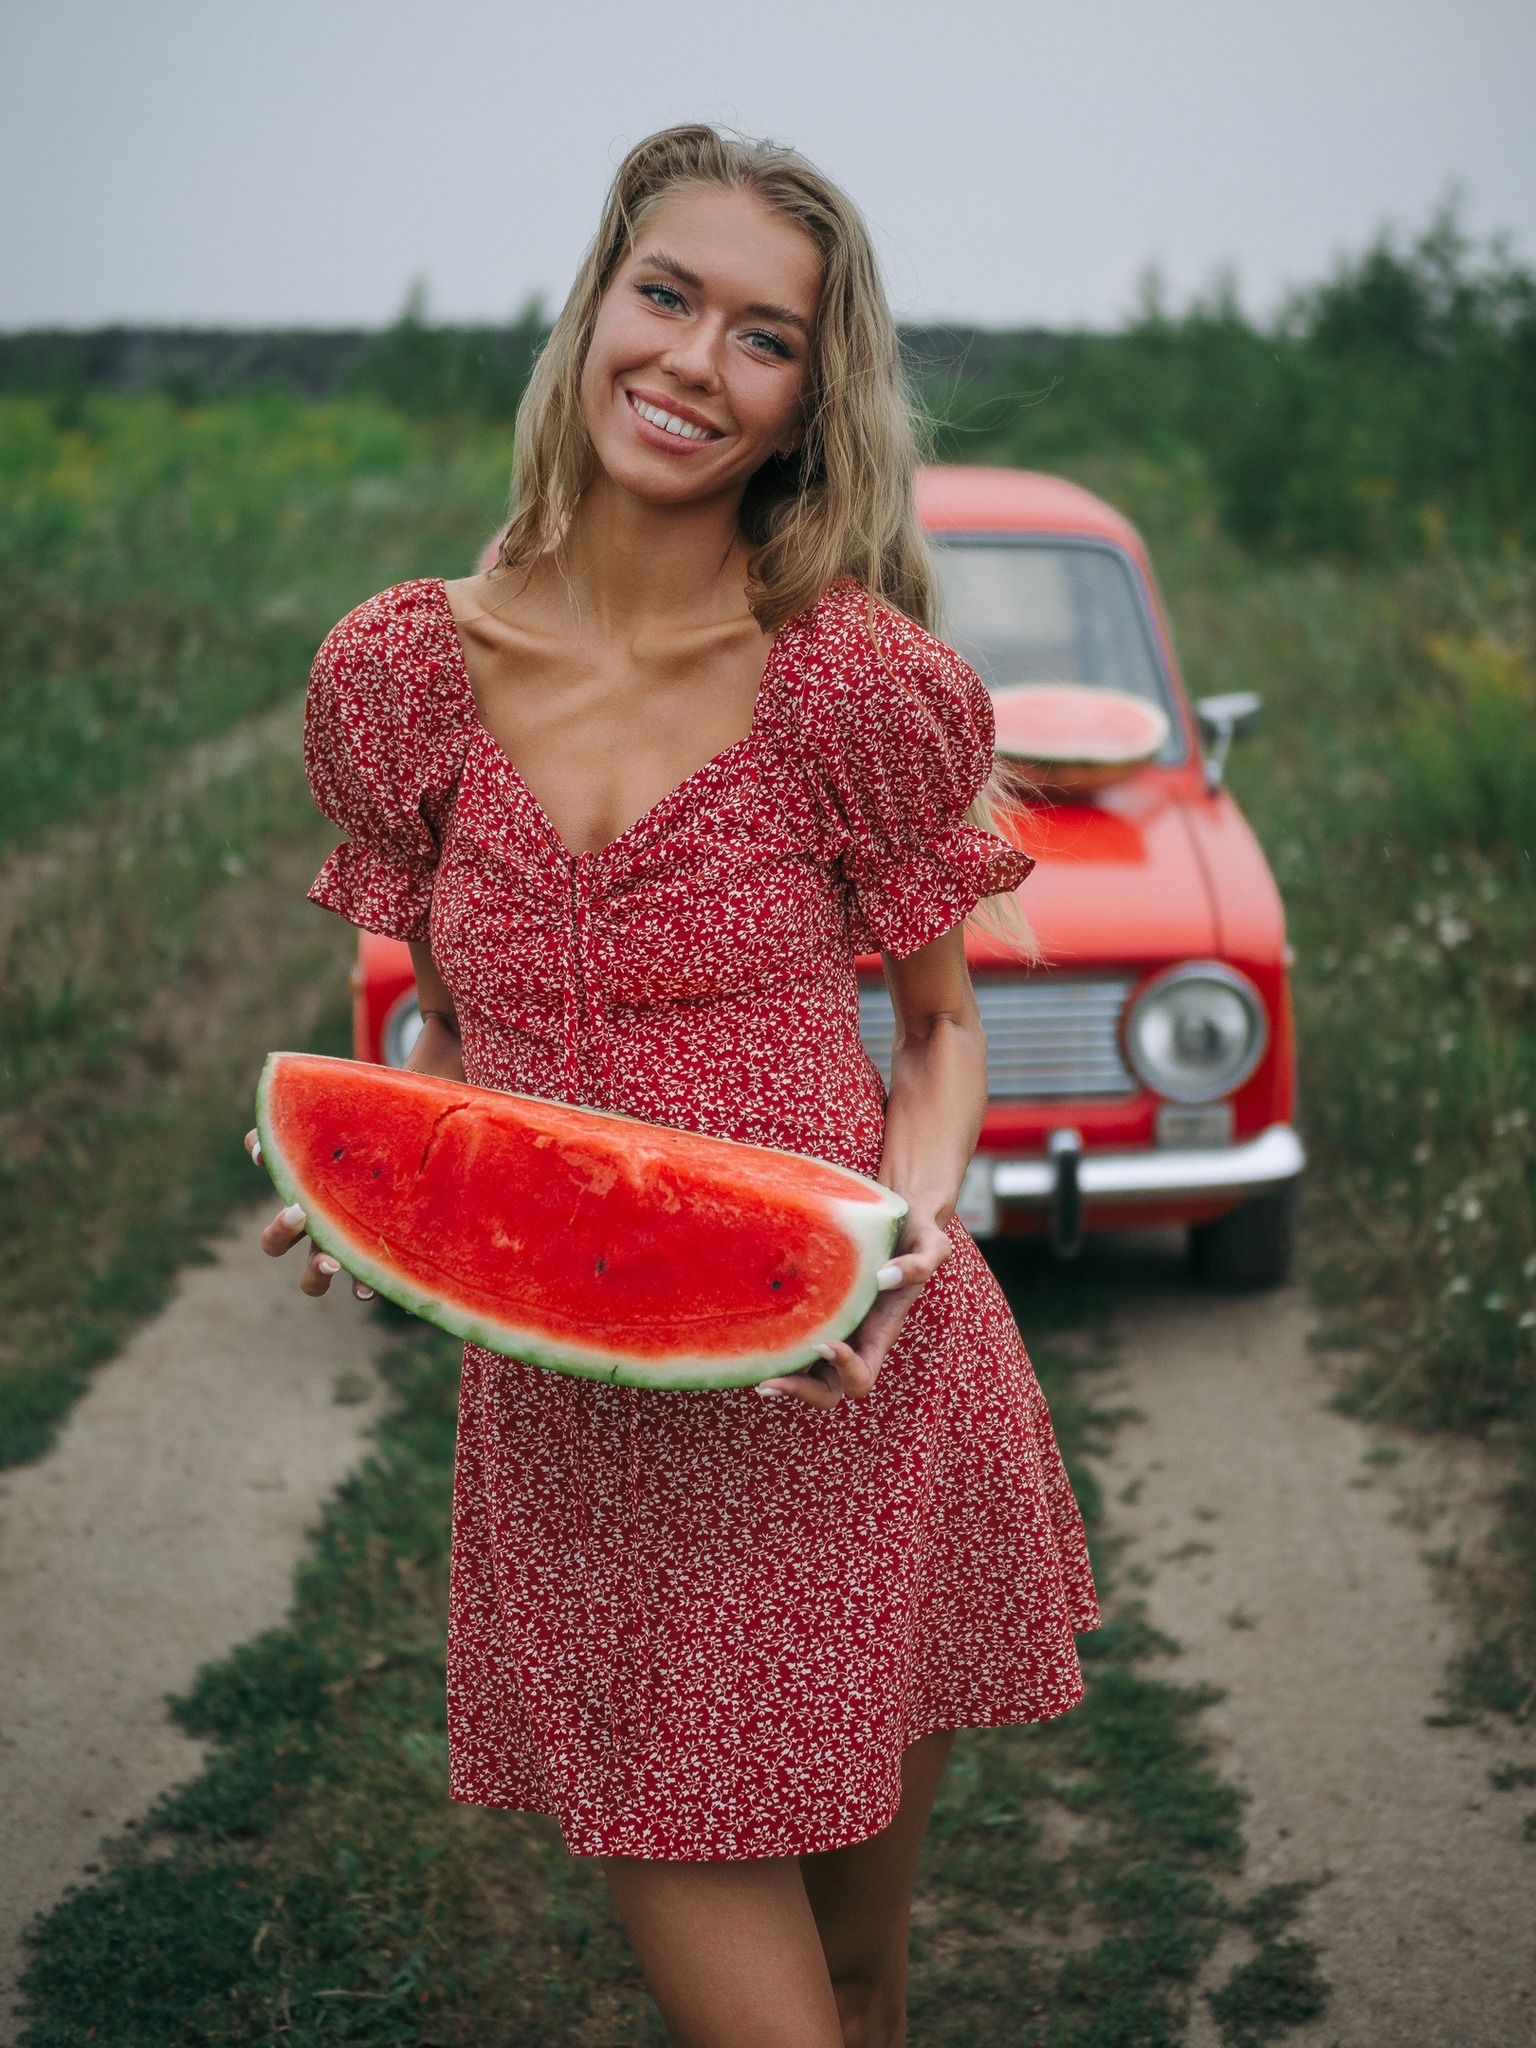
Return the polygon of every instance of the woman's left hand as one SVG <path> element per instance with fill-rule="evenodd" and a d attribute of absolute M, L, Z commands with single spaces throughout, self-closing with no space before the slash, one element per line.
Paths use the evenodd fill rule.
<path fill-rule="evenodd" d="M 881 1272 L 882 1289 L 871 1309 L 847 1340 L 823 1346 L 823 1362 L 805 1371 L 759 1383 L 755 1391 L 766 1398 L 791 1397 L 826 1410 L 847 1399 L 862 1399 L 872 1391 L 885 1357 L 920 1291 L 953 1252 L 948 1236 L 932 1215 L 909 1212 L 896 1254 Z"/>

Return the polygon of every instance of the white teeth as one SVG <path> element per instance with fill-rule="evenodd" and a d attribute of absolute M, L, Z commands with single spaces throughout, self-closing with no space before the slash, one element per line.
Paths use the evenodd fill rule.
<path fill-rule="evenodd" d="M 659 428 L 678 437 L 695 440 L 711 438 L 706 430 L 647 403 L 629 393 L 629 401 L 640 416 Z"/>

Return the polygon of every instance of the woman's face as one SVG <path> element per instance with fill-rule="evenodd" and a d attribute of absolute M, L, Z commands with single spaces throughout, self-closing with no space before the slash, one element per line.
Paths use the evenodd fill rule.
<path fill-rule="evenodd" d="M 710 188 L 679 191 L 658 206 L 603 297 L 583 373 L 581 391 L 585 419 L 601 467 L 617 485 L 649 504 L 683 504 L 740 491 L 765 460 L 798 444 L 820 280 L 820 258 L 808 235 L 748 194 Z"/>

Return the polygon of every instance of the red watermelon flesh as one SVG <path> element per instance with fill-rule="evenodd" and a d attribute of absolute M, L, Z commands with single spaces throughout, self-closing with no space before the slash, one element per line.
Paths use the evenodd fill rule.
<path fill-rule="evenodd" d="M 901 1197 L 855 1173 L 823 1161 L 556 1103 L 346 1060 L 278 1052 L 268 1058 L 258 1091 L 257 1120 L 264 1160 L 282 1196 L 304 1209 L 311 1239 L 378 1292 L 451 1332 L 509 1356 L 571 1374 L 654 1388 L 740 1387 L 814 1363 L 822 1342 L 847 1335 L 868 1311 L 906 1210 Z"/>
<path fill-rule="evenodd" d="M 993 691 L 997 752 L 1022 761 L 1073 767 L 1129 767 L 1151 758 L 1162 746 L 1170 732 L 1167 714 L 1159 707 L 1128 692 L 1078 683 L 1013 685 Z"/>

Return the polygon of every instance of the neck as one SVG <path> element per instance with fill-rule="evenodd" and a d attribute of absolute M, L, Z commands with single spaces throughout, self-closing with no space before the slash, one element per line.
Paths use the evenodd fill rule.
<path fill-rule="evenodd" d="M 688 620 L 745 610 L 743 594 L 748 549 L 739 527 L 740 494 L 677 506 L 658 506 L 639 500 L 599 472 L 584 496 L 562 544 L 563 569 L 579 601 L 602 627 L 621 630 L 645 621 Z"/>

